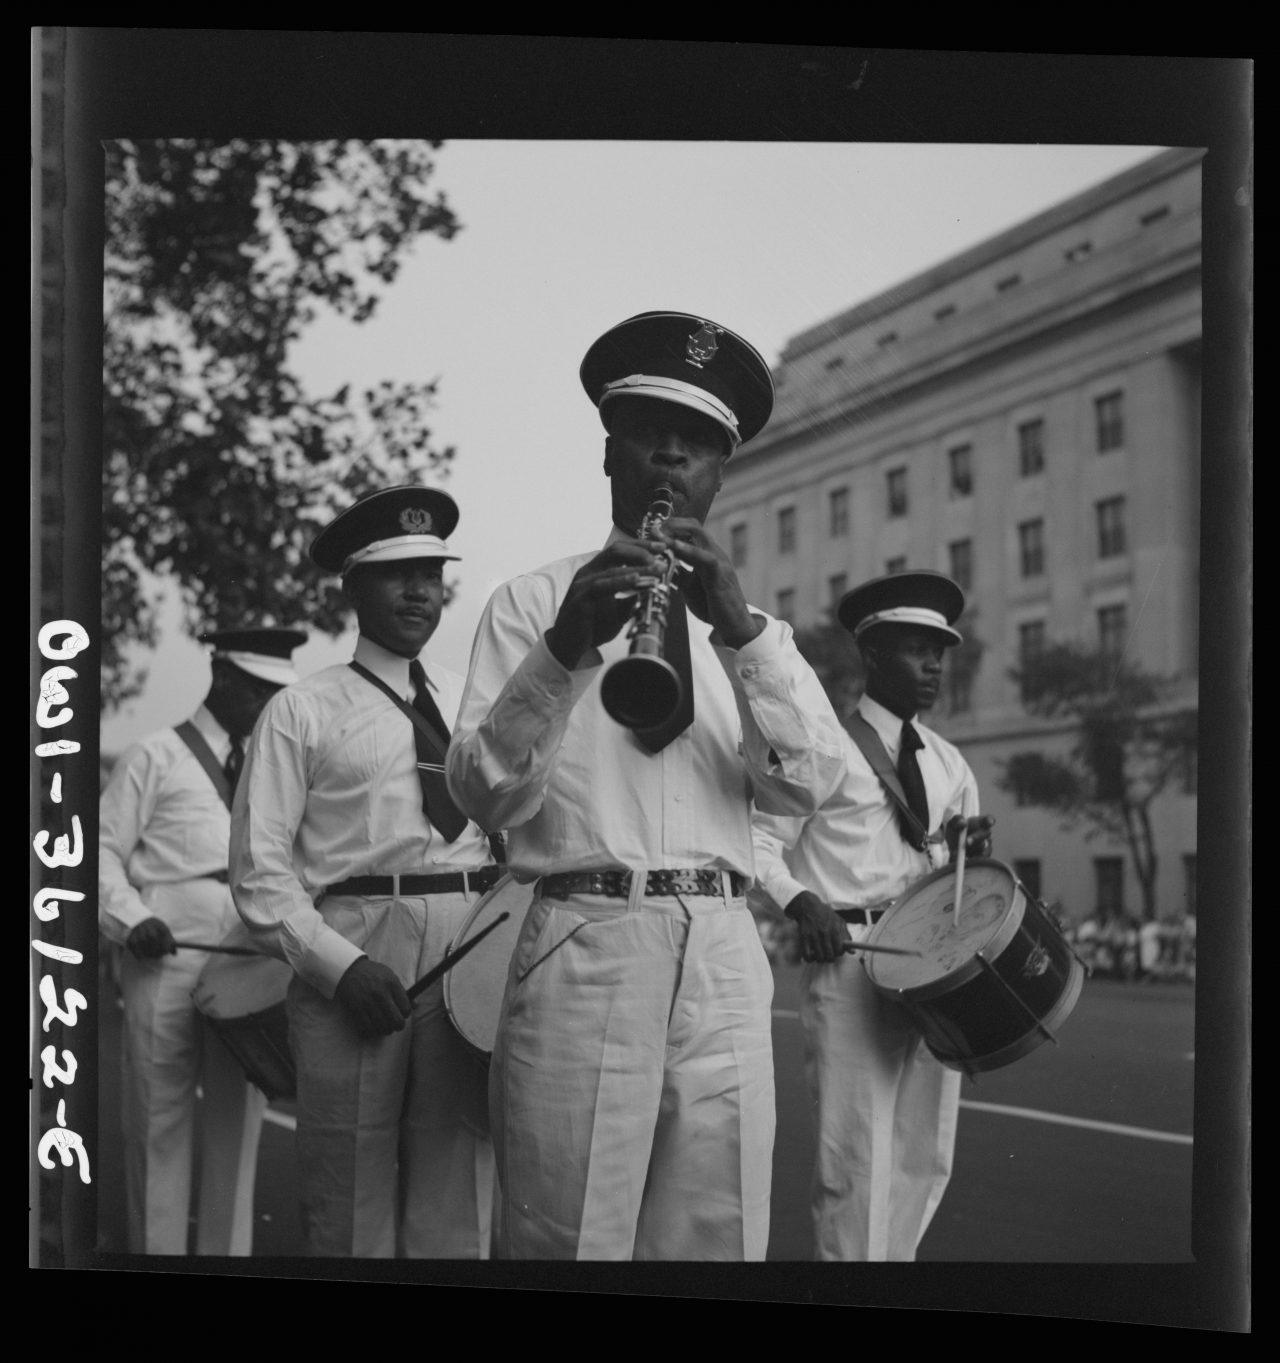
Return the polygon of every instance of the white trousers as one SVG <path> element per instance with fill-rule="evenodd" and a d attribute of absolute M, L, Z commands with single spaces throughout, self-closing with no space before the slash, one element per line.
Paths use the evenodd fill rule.
<path fill-rule="evenodd" d="M 341 1005 L 295 977 L 288 998 L 291 1043 L 298 1075 L 298 1150 L 308 1248 L 313 1255 L 340 1257 L 487 1258 L 492 1208 L 493 1156 L 488 1130 L 486 1061 L 457 1034 L 444 1007 L 442 980 L 417 997 L 406 1029 L 377 1040 L 363 1040 L 353 1029 Z M 407 988 L 440 960 L 475 902 L 461 894 L 399 899 L 329 896 L 320 905 L 326 922 L 374 960 L 390 967 Z"/>
<path fill-rule="evenodd" d="M 506 1258 L 763 1260 L 767 1247 L 775 1111 L 770 1016 L 773 978 L 746 901 L 707 896 L 645 898 L 637 890 L 630 901 L 585 895 L 566 900 L 534 898 L 513 956 L 490 1076 L 490 1100 L 500 1187 L 499 1254 Z"/>
<path fill-rule="evenodd" d="M 811 1193 L 816 1259 L 833 1261 L 911 1261 L 945 1191 L 952 1169 L 961 1075 L 941 1065 L 927 1049 L 905 1010 L 876 992 L 858 958 L 846 955 L 833 964 L 810 964 L 803 967 L 801 1017 L 805 1040 L 806 1073 L 817 1116 L 817 1144 Z M 855 941 L 866 935 L 867 928 L 849 928 Z"/>
<path fill-rule="evenodd" d="M 210 954 L 186 950 L 159 959 L 139 960 L 126 950 L 121 953 L 119 982 L 124 1005 L 122 1117 L 125 1148 L 126 1197 L 130 1252 L 160 1255 L 187 1254 L 193 1159 L 198 1119 L 200 1174 L 196 1254 L 249 1256 L 252 1245 L 254 1177 L 265 1100 L 194 1007 L 190 994 Z M 212 879 L 148 888 L 142 896 L 150 912 L 166 922 L 176 939 L 218 943 L 238 920 L 229 889 Z"/>

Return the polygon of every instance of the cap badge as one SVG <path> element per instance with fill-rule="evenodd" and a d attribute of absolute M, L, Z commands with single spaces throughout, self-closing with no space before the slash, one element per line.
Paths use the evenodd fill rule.
<path fill-rule="evenodd" d="M 710 323 L 703 323 L 699 329 L 690 335 L 686 343 L 685 354 L 685 361 L 696 367 L 701 368 L 714 357 L 718 349 L 716 338 L 722 329 Z"/>
<path fill-rule="evenodd" d="M 421 508 L 412 507 L 402 510 L 399 516 L 399 523 L 403 531 L 407 534 L 429 534 L 432 530 L 432 517 L 426 510 Z"/>

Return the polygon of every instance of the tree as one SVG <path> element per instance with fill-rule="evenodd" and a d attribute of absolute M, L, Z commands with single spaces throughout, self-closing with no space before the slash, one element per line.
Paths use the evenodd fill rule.
<path fill-rule="evenodd" d="M 1105 836 L 1126 845 L 1141 889 L 1144 921 L 1156 918 L 1157 853 L 1152 824 L 1153 802 L 1196 756 L 1197 711 L 1178 702 L 1173 682 L 1104 652 L 1066 643 L 1050 646 L 1011 675 L 1020 683 L 1027 710 L 1043 718 L 1073 720 L 1072 745 L 1064 756 L 1042 751 L 1019 751 L 1004 762 L 998 784 L 1019 802 L 1053 810 L 1066 828 L 1084 824 L 1089 838 Z"/>
<path fill-rule="evenodd" d="M 138 693 L 145 675 L 127 659 L 128 644 L 154 645 L 157 631 L 156 577 L 176 580 L 192 631 L 237 623 L 248 613 L 261 623 L 305 624 L 330 634 L 342 632 L 348 613 L 338 590 L 312 567 L 305 552 L 318 524 L 367 491 L 428 473 L 446 476 L 454 450 L 430 448 L 426 416 L 434 404 L 436 382 L 385 382 L 354 396 L 348 387 L 312 398 L 289 367 L 289 348 L 323 307 L 358 324 L 375 314 L 380 287 L 394 282 L 406 252 L 424 234 L 450 239 L 460 226 L 442 194 L 427 191 L 438 143 L 421 141 L 317 142 L 116 141 L 106 148 L 104 284 L 104 436 L 102 702 L 107 709 Z"/>

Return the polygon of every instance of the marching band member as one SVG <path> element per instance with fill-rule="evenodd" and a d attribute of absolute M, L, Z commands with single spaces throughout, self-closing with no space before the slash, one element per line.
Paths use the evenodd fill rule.
<path fill-rule="evenodd" d="M 444 491 L 404 485 L 376 492 L 345 510 L 318 535 L 309 552 L 320 568 L 340 575 L 360 630 L 352 662 L 320 670 L 267 706 L 250 749 L 232 826 L 232 880 L 241 916 L 261 948 L 287 961 L 295 971 L 287 1006 L 298 1084 L 298 1151 L 308 1251 L 325 1256 L 479 1258 L 488 1253 L 493 1159 L 488 1135 L 485 1065 L 450 1025 L 439 980 L 411 1002 L 407 989 L 442 958 L 475 900 L 499 878 L 484 832 L 459 813 L 444 785 L 443 758 L 458 700 L 461 679 L 419 655 L 437 628 L 443 603 L 443 563 L 458 558 L 446 543 L 458 520 L 458 507 Z"/>
<path fill-rule="evenodd" d="M 449 784 L 460 805 L 484 825 L 508 828 L 511 869 L 538 886 L 512 959 L 491 1072 L 491 1110 L 499 1169 L 501 1250 L 506 1257 L 763 1259 L 766 1251 L 775 1113 L 770 1025 L 772 975 L 743 893 L 752 876 L 751 801 L 778 814 L 808 814 L 833 790 L 843 768 L 837 722 L 817 679 L 795 649 L 789 627 L 748 606 L 729 559 L 702 528 L 730 455 L 764 426 L 772 406 L 772 380 L 761 356 L 735 333 L 694 315 L 655 311 L 623 321 L 589 347 L 580 377 L 606 428 L 603 471 L 610 480 L 613 524 L 603 545 L 521 576 L 496 590 L 481 618 L 448 764 Z M 623 625 L 645 603 L 666 620 L 648 634 L 680 681 L 678 706 L 620 723 L 603 707 L 602 686 L 630 649 Z M 620 709 L 651 696 L 657 684 L 641 683 Z"/>
<path fill-rule="evenodd" d="M 210 954 L 178 948 L 180 940 L 216 945 L 236 923 L 227 870 L 231 794 L 243 763 L 243 744 L 268 698 L 297 679 L 290 657 L 307 635 L 292 629 L 248 628 L 204 633 L 199 641 L 213 645 L 212 684 L 204 702 L 186 724 L 151 734 L 122 753 L 101 795 L 99 845 L 99 925 L 107 939 L 125 948 L 120 961 L 120 989 L 124 1007 L 122 1111 L 130 1252 L 163 1255 L 187 1254 L 194 1134 L 199 1109 L 201 1147 L 196 1253 L 245 1256 L 251 1252 L 255 1164 L 265 1101 L 197 1012 L 190 994 Z"/>
<path fill-rule="evenodd" d="M 960 828 L 967 828 L 967 855 L 989 856 L 991 819 L 978 817 L 978 791 L 972 772 L 957 749 L 916 720 L 937 698 L 945 649 L 963 641 L 953 626 L 965 604 L 960 587 L 942 574 L 916 570 L 873 580 L 846 594 L 837 615 L 858 643 L 866 666 L 866 688 L 844 742 L 846 773 L 837 790 L 808 818 L 781 818 L 762 810 L 755 818 L 755 848 L 759 880 L 772 899 L 797 923 L 803 960 L 801 1020 L 805 1037 L 806 1072 L 817 1115 L 817 1145 L 811 1193 L 816 1257 L 821 1260 L 911 1260 L 948 1184 L 952 1165 L 961 1076 L 932 1057 L 905 1009 L 880 995 L 846 945 L 859 941 L 911 884 L 945 863 L 944 840 L 955 857 Z M 903 800 L 895 797 L 877 771 L 895 772 Z"/>

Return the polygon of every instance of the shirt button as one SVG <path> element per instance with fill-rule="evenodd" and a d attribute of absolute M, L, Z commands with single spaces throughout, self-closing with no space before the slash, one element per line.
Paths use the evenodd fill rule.
<path fill-rule="evenodd" d="M 753 664 L 743 666 L 740 670 L 740 674 L 743 679 L 750 679 L 755 677 L 759 670 L 759 665 Z"/>

